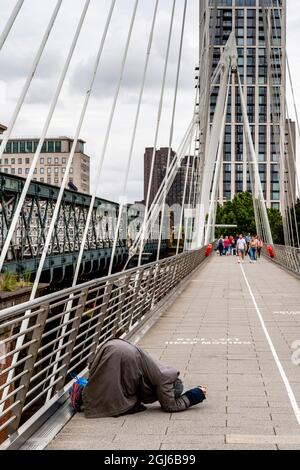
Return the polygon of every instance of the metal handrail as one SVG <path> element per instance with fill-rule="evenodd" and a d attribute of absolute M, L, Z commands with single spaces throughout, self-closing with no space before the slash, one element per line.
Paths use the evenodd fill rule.
<path fill-rule="evenodd" d="M 0 331 L 2 335 L 0 347 L 2 362 L 0 366 L 0 382 L 2 386 L 0 394 L 0 426 L 11 439 L 23 424 L 39 415 L 38 411 L 59 398 L 68 388 L 72 382 L 71 372 L 79 374 L 85 370 L 101 345 L 110 338 L 132 332 L 154 313 L 161 301 L 175 289 L 177 285 L 204 261 L 206 246 L 200 250 L 195 250 L 107 277 L 94 280 L 18 305 L 6 309 L 0 312 Z M 20 337 L 24 339 L 22 346 L 17 349 L 17 342 Z M 25 317 L 29 323 L 25 328 L 21 329 Z"/>
<path fill-rule="evenodd" d="M 281 245 L 273 245 L 274 254 L 274 258 L 271 258 L 266 246 L 264 246 L 263 251 L 264 256 L 270 259 L 277 264 L 290 271 L 300 277 L 300 248 L 293 247 Z"/>

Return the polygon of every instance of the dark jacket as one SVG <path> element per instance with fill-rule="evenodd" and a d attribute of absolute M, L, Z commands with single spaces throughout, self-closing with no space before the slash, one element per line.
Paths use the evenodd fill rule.
<path fill-rule="evenodd" d="M 97 418 L 115 416 L 125 413 L 139 403 L 151 403 L 159 401 L 163 410 L 169 412 L 184 411 L 191 403 L 185 394 L 179 398 L 175 398 L 175 392 L 174 383 L 179 374 L 175 368 L 163 365 L 154 359 L 145 351 L 123 340 L 115 339 L 104 344 L 97 354 L 90 368 L 89 381 L 83 392 L 83 403 L 86 418 Z"/>

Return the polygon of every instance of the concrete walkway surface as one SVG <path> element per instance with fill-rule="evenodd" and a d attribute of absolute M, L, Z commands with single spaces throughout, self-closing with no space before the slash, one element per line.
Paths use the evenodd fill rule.
<path fill-rule="evenodd" d="M 124 417 L 93 420 L 86 420 L 83 415 L 77 413 L 47 449 L 159 450 L 248 449 L 300 449 L 300 415 L 296 419 L 297 408 L 300 404 L 300 366 L 292 361 L 292 355 L 297 356 L 296 340 L 300 351 L 300 281 L 264 258 L 253 265 L 246 261 L 243 265 L 238 265 L 235 257 L 223 257 L 213 256 L 207 264 L 196 272 L 181 294 L 138 344 L 161 361 L 177 367 L 181 374 L 186 389 L 199 385 L 207 385 L 209 397 L 203 403 L 184 412 L 170 414 L 162 412 L 158 404 L 148 406 L 146 412 Z M 266 332 L 272 345 L 267 341 Z M 281 375 L 278 367 L 282 367 Z"/>

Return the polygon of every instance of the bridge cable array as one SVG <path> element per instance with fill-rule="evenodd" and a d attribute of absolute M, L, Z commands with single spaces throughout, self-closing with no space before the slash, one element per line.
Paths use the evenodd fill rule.
<path fill-rule="evenodd" d="M 269 70 L 270 81 L 272 81 L 272 64 L 276 75 L 275 83 L 272 84 L 271 91 L 277 107 L 277 114 L 279 121 L 278 126 L 280 130 L 280 144 L 281 177 L 282 183 L 281 194 L 283 219 L 285 239 L 286 245 L 300 247 L 298 224 L 296 210 L 296 203 L 294 189 L 295 184 L 298 197 L 300 196 L 300 191 L 297 167 L 297 162 L 290 119 L 288 102 L 286 96 L 284 98 L 284 108 L 280 109 L 279 103 L 274 91 L 277 83 L 277 88 L 282 89 L 282 79 L 286 74 L 284 66 L 286 63 L 290 87 L 292 95 L 296 121 L 296 127 L 298 131 L 298 137 L 300 137 L 300 131 L 297 107 L 295 102 L 294 91 L 290 70 L 287 51 L 282 51 L 286 61 L 282 61 L 282 53 L 279 45 L 281 44 L 281 35 L 278 30 L 277 19 L 280 26 L 280 31 L 283 31 L 282 22 L 282 8 L 277 0 L 275 5 L 269 3 L 270 17 L 270 22 L 271 40 L 274 45 L 272 49 L 268 43 L 270 63 Z M 285 148 L 287 143 L 285 138 L 286 134 L 289 136 L 291 154 L 293 159 L 288 158 L 288 153 Z M 273 65 L 271 62 L 271 53 L 273 50 Z M 287 128 L 286 130 L 285 115 L 287 118 Z M 278 61 L 280 65 L 280 75 L 278 69 Z M 291 166 L 291 159 L 292 161 L 292 169 Z"/>
<path fill-rule="evenodd" d="M 20 11 L 23 5 L 24 1 L 25 0 L 18 0 L 6 24 L 0 36 L 0 52 L 11 30 Z"/>

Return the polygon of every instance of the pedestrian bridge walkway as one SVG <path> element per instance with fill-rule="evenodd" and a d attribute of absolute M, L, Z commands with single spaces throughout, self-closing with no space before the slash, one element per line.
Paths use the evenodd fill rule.
<path fill-rule="evenodd" d="M 179 368 L 186 389 L 200 384 L 208 386 L 208 398 L 200 405 L 181 413 L 171 414 L 162 412 L 158 404 L 150 405 L 144 413 L 117 418 L 86 420 L 83 415 L 77 414 L 51 443 L 47 449 L 109 449 L 113 450 L 142 449 L 162 450 L 183 449 L 300 449 L 300 353 L 296 353 L 300 346 L 300 299 L 299 280 L 266 259 L 253 264 L 246 262 L 239 266 L 235 257 L 222 257 L 212 256 L 210 261 L 201 266 L 181 289 L 180 293 L 151 329 L 137 343 L 161 361 Z"/>

